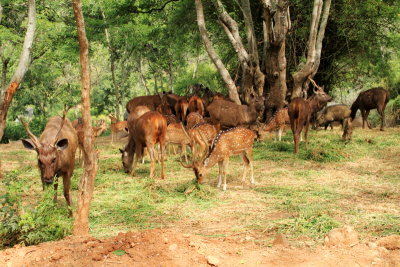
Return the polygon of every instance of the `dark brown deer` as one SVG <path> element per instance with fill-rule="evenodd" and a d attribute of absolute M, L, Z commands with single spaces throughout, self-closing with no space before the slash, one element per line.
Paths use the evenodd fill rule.
<path fill-rule="evenodd" d="M 75 158 L 75 154 L 78 144 L 78 138 L 75 130 L 69 120 L 65 118 L 66 111 L 64 113 L 64 117 L 62 118 L 58 116 L 49 119 L 39 139 L 31 132 L 27 124 L 21 120 L 31 139 L 23 139 L 21 140 L 25 148 L 36 151 L 38 155 L 38 166 L 40 170 L 43 189 L 47 186 L 53 184 L 55 177 L 63 176 L 63 180 L 64 196 L 69 207 L 69 213 L 71 217 L 72 215 L 70 191 L 71 179 L 74 170 Z M 57 191 L 58 185 L 57 181 L 54 185 L 55 194 L 54 197 L 55 202 L 57 199 Z"/>
<path fill-rule="evenodd" d="M 316 91 L 314 87 L 314 94 L 306 100 L 300 97 L 293 98 L 289 105 L 288 110 L 292 132 L 293 132 L 295 148 L 294 153 L 298 153 L 299 149 L 300 136 L 304 126 L 305 127 L 304 134 L 304 139 L 307 146 L 307 138 L 310 121 L 312 114 L 317 112 L 328 102 L 332 100 L 332 97 L 325 93 L 322 87 L 317 86 L 314 81 L 310 79 L 314 85 L 317 89 Z"/>
<path fill-rule="evenodd" d="M 386 106 L 389 100 L 389 92 L 380 86 L 376 88 L 372 88 L 366 91 L 361 92 L 351 107 L 351 113 L 350 117 L 351 117 L 353 121 L 359 108 L 363 119 L 363 129 L 365 126 L 365 122 L 370 129 L 372 128 L 368 120 L 369 111 L 376 108 L 381 117 L 381 125 L 380 130 L 383 131 L 385 122 L 385 114 L 384 114 Z"/>
<path fill-rule="evenodd" d="M 205 156 L 204 152 L 207 152 L 209 147 L 212 143 L 214 139 L 217 135 L 220 130 L 219 124 L 215 125 L 203 122 L 193 126 L 189 131 L 188 134 L 190 138 L 191 142 L 190 143 L 192 151 L 193 159 L 197 159 L 197 157 L 201 158 Z M 197 145 L 199 145 L 199 149 L 197 153 Z"/>
<path fill-rule="evenodd" d="M 140 117 L 146 113 L 152 111 L 146 106 L 138 106 L 134 108 L 128 117 L 129 119 L 129 116 L 131 121 L 135 121 L 140 118 Z"/>
<path fill-rule="evenodd" d="M 212 167 L 218 162 L 219 168 L 219 181 L 217 187 L 221 186 L 223 177 L 223 190 L 225 191 L 227 186 L 226 183 L 226 171 L 230 156 L 240 154 L 244 162 L 244 170 L 242 180 L 243 182 L 245 180 L 248 167 L 250 166 L 251 174 L 251 183 L 254 184 L 254 182 L 252 152 L 252 147 L 256 136 L 255 132 L 243 127 L 235 127 L 219 133 L 214 140 L 212 147 L 209 154 L 204 160 L 196 161 L 194 160 L 191 165 L 185 165 L 181 162 L 182 165 L 187 168 L 193 168 L 197 181 L 197 182 L 201 184 Z"/>
<path fill-rule="evenodd" d="M 186 118 L 189 104 L 186 98 L 182 98 L 178 100 L 175 105 L 175 109 L 176 115 L 178 119 L 179 120 L 185 124 L 186 122 Z"/>
<path fill-rule="evenodd" d="M 161 165 L 161 179 L 164 179 L 164 157 L 165 141 L 167 125 L 166 119 L 158 112 L 151 111 L 146 113 L 136 120 L 132 120 L 131 113 L 128 118 L 129 141 L 124 150 L 120 149 L 122 156 L 122 161 L 125 173 L 131 173 L 132 176 L 135 175 L 135 171 L 138 159 L 143 158 L 144 147 L 147 147 L 151 160 L 150 177 L 154 177 L 155 171 L 156 152 L 154 147 L 156 143 L 160 143 Z M 133 167 L 131 166 L 133 161 Z"/>
<path fill-rule="evenodd" d="M 191 98 L 190 96 L 189 103 L 188 101 L 189 105 L 188 108 L 189 112 L 197 112 L 201 115 L 204 116 L 205 109 L 204 106 L 203 99 L 198 96 L 192 96 Z"/>
<path fill-rule="evenodd" d="M 190 143 L 190 138 L 188 134 L 186 132 L 182 123 L 172 123 L 167 126 L 166 137 L 166 144 L 176 144 L 181 146 L 181 154 L 184 153 L 184 157 L 186 162 L 187 162 L 187 158 L 186 147 L 191 144 Z"/>
<path fill-rule="evenodd" d="M 187 117 L 187 129 L 191 129 L 193 126 L 202 122 L 204 122 L 204 118 L 197 112 L 191 112 Z"/>
<path fill-rule="evenodd" d="M 251 124 L 256 121 L 260 111 L 263 109 L 264 102 L 263 97 L 257 98 L 253 95 L 251 95 L 250 105 L 239 105 L 233 102 L 224 100 L 216 100 L 211 103 L 207 108 L 208 111 L 212 120 L 220 123 L 223 128 L 235 127 L 241 125 L 246 125 Z"/>
<path fill-rule="evenodd" d="M 127 121 L 118 121 L 118 119 L 112 115 L 108 115 L 111 121 L 110 129 L 111 127 L 111 145 L 114 141 L 114 140 L 118 134 L 122 132 L 126 133 L 125 137 L 128 134 L 127 129 Z"/>
<path fill-rule="evenodd" d="M 336 105 L 332 105 L 327 107 L 323 110 L 317 114 L 317 118 L 316 120 L 318 125 L 323 125 L 325 129 L 325 131 L 330 124 L 331 129 L 333 129 L 333 127 L 332 123 L 336 121 L 341 123 L 343 130 L 345 120 L 350 117 L 351 112 L 350 108 L 346 105 L 342 104 L 338 104 Z"/>
<path fill-rule="evenodd" d="M 163 96 L 161 93 L 160 95 L 142 96 L 136 97 L 132 99 L 127 103 L 126 108 L 127 112 L 130 113 L 135 107 L 140 106 L 147 106 L 151 111 L 155 111 L 157 107 L 161 104 L 162 104 L 162 100 Z"/>

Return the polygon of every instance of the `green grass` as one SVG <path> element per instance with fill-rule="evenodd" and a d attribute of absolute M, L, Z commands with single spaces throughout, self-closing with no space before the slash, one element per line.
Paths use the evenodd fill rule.
<path fill-rule="evenodd" d="M 355 129 L 351 143 L 341 142 L 340 131 L 310 131 L 308 147 L 301 143 L 299 155 L 293 155 L 292 136 L 290 132 L 279 143 L 271 140 L 255 143 L 253 152 L 256 186 L 249 185 L 248 179 L 243 185 L 241 179 L 243 164 L 239 156 L 232 157 L 228 169 L 228 191 L 224 192 L 216 187 L 219 167 L 214 166 L 203 185 L 195 184 L 193 171 L 181 167 L 176 156 L 170 157 L 166 164 L 166 180 L 148 178 L 150 165 L 147 157 L 144 165 L 139 162 L 136 177 L 123 173 L 119 149 L 124 143 L 109 145 L 108 141 L 97 144 L 101 154 L 95 185 L 95 191 L 90 214 L 90 228 L 93 235 L 99 237 L 111 236 L 121 231 L 169 227 L 209 236 L 240 236 L 253 235 L 255 240 L 268 240 L 278 232 L 282 232 L 293 240 L 303 235 L 320 242 L 332 228 L 344 225 L 350 225 L 357 229 L 362 236 L 380 236 L 400 233 L 399 223 L 400 209 L 398 205 L 400 173 L 398 158 L 400 151 L 400 129 L 389 129 L 385 131 Z M 24 206 L 36 206 L 41 203 L 43 194 L 36 164 L 36 154 L 25 150 L 22 146 L 2 151 L 2 166 L 13 166 L 6 173 L 6 180 L 11 183 L 6 189 L 21 197 Z M 72 192 L 75 211 L 78 182 L 82 174 L 82 167 L 77 163 L 72 180 Z M 61 184 L 58 192 L 59 198 L 57 206 L 62 211 L 66 210 Z M 62 225 L 71 223 L 66 216 L 58 219 Z M 160 164 L 156 165 L 156 178 L 160 173 Z M 216 222 L 222 224 L 213 231 Z M 5 187 L 1 186 L 0 192 L 4 193 Z"/>

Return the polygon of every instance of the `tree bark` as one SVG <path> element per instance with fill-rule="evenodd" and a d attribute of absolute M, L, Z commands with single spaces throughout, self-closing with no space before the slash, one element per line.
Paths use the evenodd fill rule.
<path fill-rule="evenodd" d="M 314 4 L 310 28 L 310 33 L 308 43 L 308 50 L 306 62 L 299 70 L 292 75 L 293 79 L 293 85 L 292 98 L 302 96 L 302 92 L 305 96 L 308 89 L 309 81 L 308 77 L 313 78 L 315 75 L 319 67 L 323 40 L 326 26 L 329 15 L 331 0 L 326 0 L 324 5 L 323 0 L 314 0 Z M 322 8 L 324 8 L 322 18 L 321 17 Z"/>
<path fill-rule="evenodd" d="M 201 37 L 202 37 L 203 43 L 208 54 L 211 59 L 219 72 L 228 90 L 229 96 L 231 100 L 238 104 L 241 104 L 237 90 L 235 84 L 228 71 L 221 60 L 216 52 L 213 47 L 207 31 L 204 18 L 203 6 L 201 0 L 195 0 L 197 16 L 197 21 Z"/>
<path fill-rule="evenodd" d="M 261 0 L 263 7 L 264 50 L 265 56 L 264 65 L 267 83 L 266 115 L 266 119 L 270 118 L 274 112 L 282 108 L 285 104 L 285 99 L 287 91 L 286 78 L 286 66 L 287 66 L 285 53 L 286 49 L 286 38 L 289 28 L 290 30 L 289 5 L 288 0 L 278 0 L 273 7 L 269 0 Z"/>
<path fill-rule="evenodd" d="M 78 198 L 78 209 L 74 223 L 73 232 L 74 235 L 85 235 L 89 234 L 89 213 L 92 197 L 93 196 L 94 182 L 97 170 L 97 160 L 93 145 L 94 139 L 92 132 L 92 128 L 90 110 L 90 72 L 88 41 L 86 36 L 84 19 L 82 11 L 82 4 L 81 0 L 73 0 L 73 7 L 77 28 L 80 51 L 81 74 L 82 88 L 82 107 L 81 111 L 82 115 L 84 136 L 83 147 L 84 171 L 80 180 Z"/>
<path fill-rule="evenodd" d="M 10 82 L 0 100 L 0 140 L 3 138 L 6 120 L 7 114 L 11 103 L 13 98 L 21 83 L 28 69 L 30 63 L 31 57 L 31 52 L 35 34 L 36 26 L 36 9 L 35 0 L 28 0 L 28 24 L 26 33 L 18 65 L 12 77 Z"/>
<path fill-rule="evenodd" d="M 115 65 L 115 56 L 114 49 L 112 45 L 110 34 L 108 29 L 106 26 L 105 30 L 106 40 L 110 55 L 110 66 L 112 77 L 113 85 L 114 83 L 115 93 L 116 117 L 119 121 L 120 119 L 120 99 L 119 95 L 120 95 L 119 91 L 119 87 L 116 79 L 115 70 L 116 70 Z M 106 17 L 104 12 L 101 8 L 101 13 L 104 21 L 106 24 Z"/>

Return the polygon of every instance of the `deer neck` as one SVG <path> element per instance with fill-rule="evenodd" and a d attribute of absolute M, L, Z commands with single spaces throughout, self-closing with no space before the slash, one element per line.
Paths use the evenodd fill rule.
<path fill-rule="evenodd" d="M 214 149 L 203 162 L 203 165 L 205 169 L 209 169 L 213 167 L 219 160 L 219 157 L 215 151 Z"/>

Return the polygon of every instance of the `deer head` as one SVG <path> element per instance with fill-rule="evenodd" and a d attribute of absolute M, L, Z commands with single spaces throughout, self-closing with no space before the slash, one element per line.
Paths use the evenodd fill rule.
<path fill-rule="evenodd" d="M 51 184 L 56 174 L 57 167 L 59 164 L 60 157 L 59 156 L 59 152 L 65 150 L 68 146 L 69 143 L 67 138 L 59 139 L 59 135 L 64 124 L 65 120 L 65 112 L 62 119 L 60 127 L 57 133 L 54 134 L 55 138 L 53 142 L 45 142 L 48 140 L 44 140 L 41 142 L 39 142 L 38 138 L 31 132 L 27 123 L 25 123 L 20 117 L 20 120 L 27 132 L 31 139 L 23 139 L 21 140 L 25 148 L 36 151 L 38 155 L 38 165 L 41 173 L 41 177 L 43 184 Z"/>
<path fill-rule="evenodd" d="M 132 164 L 134 156 L 133 152 L 130 156 L 130 153 L 128 153 L 128 145 L 123 149 L 119 149 L 119 150 L 121 153 L 121 158 L 123 166 L 124 172 L 126 173 L 130 173 L 132 170 Z"/>
<path fill-rule="evenodd" d="M 186 168 L 193 169 L 194 172 L 196 177 L 196 181 L 200 184 L 202 184 L 204 181 L 209 171 L 209 170 L 205 165 L 202 158 L 199 161 L 193 160 L 192 164 L 187 165 L 182 162 L 182 161 L 180 162 L 182 166 Z"/>

